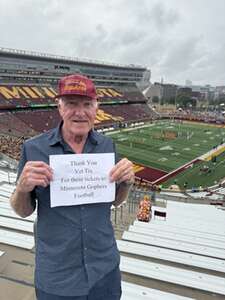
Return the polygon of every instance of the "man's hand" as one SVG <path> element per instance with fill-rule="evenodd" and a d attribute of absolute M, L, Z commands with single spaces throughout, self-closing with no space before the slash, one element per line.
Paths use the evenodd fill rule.
<path fill-rule="evenodd" d="M 111 182 L 116 182 L 121 183 L 123 182 L 127 184 L 132 184 L 134 181 L 134 175 L 133 166 L 132 162 L 127 159 L 128 158 L 124 158 L 118 162 L 113 168 L 110 172 L 110 178 Z"/>
<path fill-rule="evenodd" d="M 32 191 L 36 185 L 37 186 L 47 187 L 52 179 L 53 174 L 51 169 L 49 165 L 44 162 L 40 161 L 30 161 L 26 163 L 20 176 L 17 185 L 17 191 L 21 193 L 28 193 Z"/>

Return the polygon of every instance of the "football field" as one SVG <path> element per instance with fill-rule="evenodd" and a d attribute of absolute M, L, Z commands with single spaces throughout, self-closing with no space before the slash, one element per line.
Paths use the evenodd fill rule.
<path fill-rule="evenodd" d="M 119 153 L 123 157 L 127 157 L 135 163 L 149 167 L 165 171 L 168 173 L 199 157 L 213 149 L 215 149 L 225 142 L 225 128 L 213 125 L 187 122 L 182 123 L 174 121 L 157 121 L 156 123 L 148 125 L 142 128 L 126 129 L 111 135 L 115 142 Z M 220 160 L 221 169 L 225 170 L 222 166 L 223 160 L 223 153 L 217 156 Z M 218 166 L 219 177 L 223 175 L 223 170 L 222 172 Z M 210 158 L 210 162 L 204 162 L 204 164 L 208 164 L 212 163 Z M 182 181 L 188 180 L 185 175 Z M 211 181 L 208 176 L 207 181 Z"/>

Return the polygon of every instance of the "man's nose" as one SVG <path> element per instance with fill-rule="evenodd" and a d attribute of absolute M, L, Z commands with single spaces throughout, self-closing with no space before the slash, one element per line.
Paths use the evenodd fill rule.
<path fill-rule="evenodd" d="M 85 109 L 82 105 L 78 105 L 75 109 L 75 113 L 78 115 L 81 115 L 85 113 Z"/>

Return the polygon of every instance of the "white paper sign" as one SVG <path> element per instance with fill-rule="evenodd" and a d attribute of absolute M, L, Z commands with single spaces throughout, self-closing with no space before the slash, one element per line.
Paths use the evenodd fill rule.
<path fill-rule="evenodd" d="M 50 166 L 53 170 L 53 180 L 50 184 L 50 197 L 51 207 L 75 205 L 92 203 L 107 202 L 115 201 L 115 183 L 110 183 L 109 178 L 109 173 L 115 164 L 115 157 L 114 153 L 101 153 L 99 154 L 82 154 L 60 155 L 50 155 Z"/>

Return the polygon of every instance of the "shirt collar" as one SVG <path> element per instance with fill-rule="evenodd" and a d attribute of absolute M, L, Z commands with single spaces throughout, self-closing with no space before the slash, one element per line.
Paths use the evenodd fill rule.
<path fill-rule="evenodd" d="M 49 132 L 49 137 L 48 135 L 49 141 L 49 145 L 52 146 L 56 145 L 58 143 L 62 143 L 63 139 L 61 133 L 61 129 L 63 122 L 61 121 L 58 125 L 58 126 L 53 129 Z"/>
<path fill-rule="evenodd" d="M 49 132 L 49 144 L 50 146 L 54 146 L 59 143 L 63 143 L 63 138 L 61 133 L 61 129 L 63 124 L 63 122 L 62 120 L 59 124 L 59 125 Z M 100 143 L 103 138 L 102 136 L 97 133 L 94 129 L 89 130 L 88 139 L 92 144 L 96 145 Z"/>

